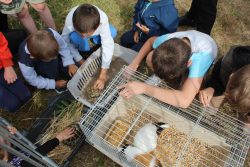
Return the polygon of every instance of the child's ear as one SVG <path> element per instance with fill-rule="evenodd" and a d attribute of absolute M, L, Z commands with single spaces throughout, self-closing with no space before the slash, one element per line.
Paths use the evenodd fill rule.
<path fill-rule="evenodd" d="M 190 67 L 192 64 L 192 60 L 188 60 L 187 65 L 187 67 Z"/>

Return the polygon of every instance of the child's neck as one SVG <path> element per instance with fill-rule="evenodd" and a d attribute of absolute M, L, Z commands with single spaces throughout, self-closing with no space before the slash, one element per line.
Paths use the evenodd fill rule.
<path fill-rule="evenodd" d="M 186 37 L 182 38 L 183 41 L 189 46 L 190 48 L 191 46 L 190 40 Z"/>

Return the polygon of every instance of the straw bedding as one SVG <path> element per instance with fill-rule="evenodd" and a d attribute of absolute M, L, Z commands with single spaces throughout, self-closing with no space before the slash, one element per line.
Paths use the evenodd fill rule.
<path fill-rule="evenodd" d="M 50 121 L 49 126 L 46 130 L 40 137 L 39 141 L 37 143 L 42 144 L 51 139 L 55 137 L 58 133 L 62 131 L 68 127 L 71 126 L 75 127 L 75 123 L 79 122 L 80 118 L 81 118 L 82 114 L 83 105 L 78 102 L 74 101 L 65 108 L 63 108 L 58 116 L 56 116 Z M 75 133 L 75 136 L 70 141 L 66 141 L 62 143 L 48 154 L 48 156 L 54 160 L 59 164 L 62 164 L 63 162 L 71 153 L 76 140 L 78 136 L 79 138 L 78 130 L 75 128 L 77 133 Z"/>

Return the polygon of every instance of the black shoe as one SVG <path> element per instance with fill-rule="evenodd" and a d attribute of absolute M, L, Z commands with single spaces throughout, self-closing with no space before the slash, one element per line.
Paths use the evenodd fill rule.
<path fill-rule="evenodd" d="M 193 19 L 191 19 L 185 15 L 181 17 L 179 17 L 179 26 L 188 26 L 195 27 L 196 25 L 195 20 Z"/>

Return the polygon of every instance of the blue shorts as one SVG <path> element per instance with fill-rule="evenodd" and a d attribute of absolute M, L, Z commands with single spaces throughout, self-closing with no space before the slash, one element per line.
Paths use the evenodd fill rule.
<path fill-rule="evenodd" d="M 74 32 L 71 32 L 69 36 L 70 40 L 71 43 L 80 51 L 90 51 L 90 49 L 89 40 L 91 39 L 94 44 L 101 44 L 101 39 L 100 35 L 97 35 L 84 38 L 78 33 L 76 31 L 72 31 Z M 111 24 L 109 25 L 112 38 L 115 38 L 117 34 L 117 32 L 116 28 L 112 25 Z"/>

